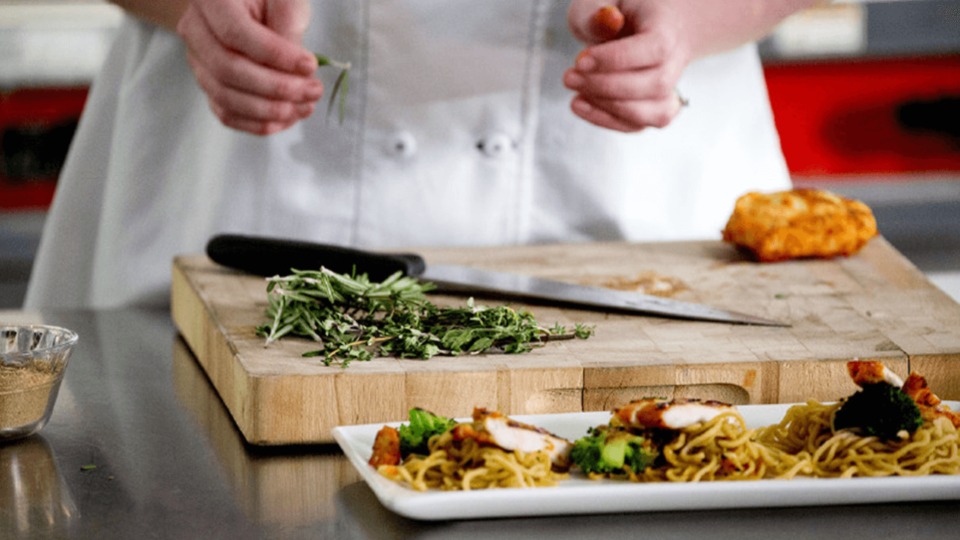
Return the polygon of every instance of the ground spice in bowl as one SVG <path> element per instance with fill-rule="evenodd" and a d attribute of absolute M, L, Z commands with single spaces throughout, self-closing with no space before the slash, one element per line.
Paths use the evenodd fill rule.
<path fill-rule="evenodd" d="M 53 408 L 64 372 L 73 347 L 78 341 L 77 334 L 64 328 L 44 325 L 27 325 L 23 326 L 0 326 L 0 441 L 22 438 L 37 432 L 47 423 Z"/>
<path fill-rule="evenodd" d="M 24 366 L 0 365 L 0 429 L 15 428 L 28 425 L 43 419 L 46 414 L 48 405 L 52 405 L 51 393 L 59 383 L 61 367 L 42 363 L 32 363 Z"/>

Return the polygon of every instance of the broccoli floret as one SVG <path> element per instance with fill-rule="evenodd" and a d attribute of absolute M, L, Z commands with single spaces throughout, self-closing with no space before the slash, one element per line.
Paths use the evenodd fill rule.
<path fill-rule="evenodd" d="M 414 408 L 409 411 L 409 424 L 403 424 L 398 427 L 401 454 L 404 458 L 410 454 L 429 454 L 428 442 L 431 436 L 444 433 L 456 425 L 456 420 L 436 415 L 423 409 Z"/>
<path fill-rule="evenodd" d="M 895 386 L 884 382 L 870 384 L 864 384 L 861 390 L 845 399 L 835 414 L 833 422 L 834 430 L 848 428 L 857 430 L 866 435 L 875 436 L 885 439 L 895 439 L 902 429 L 909 433 L 916 431 L 923 423 L 920 410 L 912 398 Z"/>
<path fill-rule="evenodd" d="M 639 473 L 654 462 L 659 454 L 648 439 L 619 427 L 598 426 L 589 430 L 587 435 L 575 441 L 571 453 L 571 460 L 586 474 L 625 474 L 629 472 Z"/>

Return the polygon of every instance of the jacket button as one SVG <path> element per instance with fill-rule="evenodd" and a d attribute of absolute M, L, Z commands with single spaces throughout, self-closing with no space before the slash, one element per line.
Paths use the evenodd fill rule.
<path fill-rule="evenodd" d="M 485 156 L 493 158 L 501 157 L 511 151 L 515 145 L 511 138 L 506 135 L 501 133 L 491 134 L 480 139 L 477 143 L 477 147 Z"/>
<path fill-rule="evenodd" d="M 417 148 L 417 141 L 411 133 L 403 131 L 395 134 L 389 139 L 386 150 L 389 154 L 397 157 L 406 158 L 413 156 L 416 152 Z"/>

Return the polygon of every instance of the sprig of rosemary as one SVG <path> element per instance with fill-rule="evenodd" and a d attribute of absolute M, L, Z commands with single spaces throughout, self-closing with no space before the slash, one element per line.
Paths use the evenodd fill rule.
<path fill-rule="evenodd" d="M 342 123 L 345 114 L 346 104 L 346 96 L 349 89 L 348 75 L 351 68 L 351 63 L 338 61 L 321 54 L 315 54 L 318 62 L 318 67 L 329 66 L 339 68 L 340 72 L 335 81 L 330 93 L 327 110 L 327 117 L 329 118 L 335 103 L 339 103 L 339 122 Z"/>
<path fill-rule="evenodd" d="M 540 326 L 531 313 L 506 306 L 487 307 L 476 305 L 471 297 L 463 307 L 440 307 L 430 302 L 424 294 L 434 289 L 434 285 L 397 273 L 381 282 L 373 282 L 364 274 L 345 275 L 322 268 L 318 271 L 292 270 L 292 275 L 272 277 L 267 282 L 269 322 L 257 327 L 257 334 L 266 337 L 267 345 L 285 336 L 304 337 L 322 343 L 322 348 L 304 353 L 305 357 L 322 357 L 326 365 L 337 363 L 345 367 L 353 360 L 371 360 L 375 355 L 425 359 L 438 355 L 478 354 L 482 352 L 525 353 L 550 340 L 563 339 L 585 339 L 593 335 L 593 328 L 578 323 L 571 332 L 558 323 L 548 329 Z"/>

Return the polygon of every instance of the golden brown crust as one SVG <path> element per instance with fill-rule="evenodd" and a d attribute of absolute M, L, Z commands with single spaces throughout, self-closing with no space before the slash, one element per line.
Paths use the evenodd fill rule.
<path fill-rule="evenodd" d="M 876 221 L 870 208 L 862 202 L 846 198 L 823 190 L 809 189 L 795 189 L 767 194 L 752 192 L 740 197 L 723 232 L 723 240 L 746 248 L 761 262 L 772 262 L 798 258 L 824 258 L 853 255 L 878 233 Z"/>
<path fill-rule="evenodd" d="M 372 466 L 376 468 L 383 465 L 398 465 L 401 461 L 401 457 L 399 433 L 397 429 L 389 426 L 385 426 L 378 431 L 375 438 L 371 457 L 368 462 Z"/>

